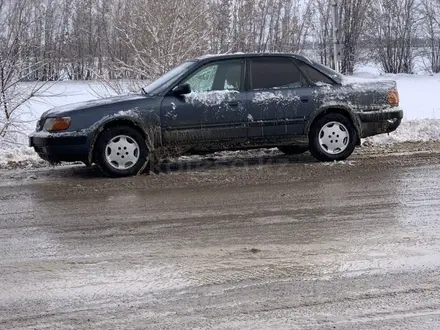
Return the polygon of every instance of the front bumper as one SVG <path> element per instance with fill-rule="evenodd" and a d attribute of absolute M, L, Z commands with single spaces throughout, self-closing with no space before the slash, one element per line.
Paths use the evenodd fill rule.
<path fill-rule="evenodd" d="M 399 108 L 393 108 L 389 109 L 383 110 L 364 112 L 358 113 L 358 116 L 361 123 L 361 130 L 362 132 L 361 137 L 364 138 L 375 135 L 379 134 L 388 133 L 395 131 L 399 126 L 403 118 L 403 110 Z"/>
<path fill-rule="evenodd" d="M 44 135 L 40 133 L 36 133 L 29 137 L 29 146 L 34 148 L 34 149 L 42 159 L 53 163 L 64 162 L 87 161 L 88 155 L 88 140 L 87 136 L 74 136 L 51 134 Z"/>

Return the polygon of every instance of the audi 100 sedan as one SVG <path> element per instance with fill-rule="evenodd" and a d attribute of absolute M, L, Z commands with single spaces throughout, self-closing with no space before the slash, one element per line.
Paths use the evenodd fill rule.
<path fill-rule="evenodd" d="M 135 175 L 145 170 L 150 161 L 166 154 L 198 154 L 226 150 L 277 147 L 286 154 L 296 154 L 308 151 L 319 161 L 336 161 L 348 158 L 363 138 L 396 130 L 403 117 L 403 111 L 399 107 L 399 95 L 394 80 L 361 80 L 344 76 L 323 65 L 297 54 L 264 54 L 238 54 L 207 56 L 183 62 L 144 88 L 138 93 L 57 107 L 44 113 L 38 121 L 36 131 L 29 136 L 30 144 L 42 158 L 53 163 L 80 161 L 88 165 L 97 164 L 107 176 L 118 177 Z"/>

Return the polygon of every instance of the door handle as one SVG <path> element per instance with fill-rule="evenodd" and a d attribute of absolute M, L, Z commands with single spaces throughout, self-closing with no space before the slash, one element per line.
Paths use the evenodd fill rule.
<path fill-rule="evenodd" d="M 300 101 L 303 103 L 307 103 L 309 101 L 309 97 L 300 97 Z"/>

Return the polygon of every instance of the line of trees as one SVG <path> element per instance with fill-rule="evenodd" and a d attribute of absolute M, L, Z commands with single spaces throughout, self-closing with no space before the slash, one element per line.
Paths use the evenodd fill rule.
<path fill-rule="evenodd" d="M 332 0 L 40 0 L 0 0 L 0 74 L 1 92 L 11 79 L 18 77 L 23 80 L 43 81 L 65 79 L 79 80 L 131 78 L 138 79 L 151 79 L 165 72 L 177 63 L 185 59 L 208 53 L 242 52 L 302 52 L 315 58 L 328 65 L 332 63 Z M 377 61 L 386 73 L 409 73 L 413 72 L 415 55 L 423 55 L 431 72 L 440 72 L 440 0 L 338 0 L 342 31 L 341 68 L 344 73 L 352 73 L 356 64 L 366 58 Z"/>
<path fill-rule="evenodd" d="M 332 5 L 335 0 L 38 0 L 0 0 L 0 137 L 4 142 L 7 133 L 21 132 L 20 114 L 17 110 L 25 102 L 35 96 L 41 96 L 49 81 L 104 79 L 115 90 L 120 79 L 153 79 L 183 60 L 205 54 L 236 52 L 300 52 L 330 66 L 333 62 L 332 19 Z M 338 0 L 341 28 L 341 71 L 347 74 L 353 73 L 355 66 L 363 61 L 376 61 L 386 73 L 413 73 L 415 56 L 423 57 L 427 70 L 440 73 L 440 0 Z M 23 87 L 22 81 L 34 82 Z"/>

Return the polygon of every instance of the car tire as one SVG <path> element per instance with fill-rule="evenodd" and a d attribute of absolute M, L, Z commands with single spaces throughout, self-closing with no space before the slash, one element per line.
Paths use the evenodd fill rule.
<path fill-rule="evenodd" d="M 115 126 L 107 129 L 101 133 L 97 140 L 95 147 L 95 161 L 105 175 L 111 177 L 125 177 L 137 175 L 145 169 L 148 163 L 149 158 L 149 154 L 145 139 L 139 131 L 129 126 Z"/>
<path fill-rule="evenodd" d="M 290 146 L 281 146 L 277 148 L 282 152 L 287 155 L 293 155 L 305 153 L 309 148 L 306 146 L 297 146 L 294 145 Z"/>
<path fill-rule="evenodd" d="M 356 130 L 350 119 L 343 115 L 336 113 L 330 113 L 318 119 L 312 126 L 309 133 L 309 149 L 313 157 L 320 161 L 328 162 L 329 161 L 339 161 L 348 158 L 353 152 L 356 146 L 357 136 Z"/>

